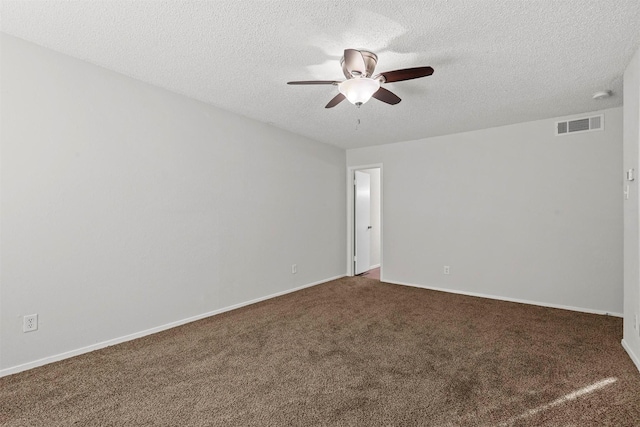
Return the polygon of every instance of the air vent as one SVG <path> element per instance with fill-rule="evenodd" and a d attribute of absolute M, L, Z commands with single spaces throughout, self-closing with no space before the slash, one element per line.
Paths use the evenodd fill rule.
<path fill-rule="evenodd" d="M 556 135 L 565 135 L 573 133 L 603 130 L 604 115 L 597 115 L 599 116 L 588 117 L 566 121 L 556 122 Z"/>
<path fill-rule="evenodd" d="M 563 134 L 567 133 L 567 122 L 558 122 L 557 125 L 557 134 Z"/>

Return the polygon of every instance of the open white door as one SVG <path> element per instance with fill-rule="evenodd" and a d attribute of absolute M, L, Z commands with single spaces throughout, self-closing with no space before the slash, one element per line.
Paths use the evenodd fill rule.
<path fill-rule="evenodd" d="M 355 268 L 354 274 L 360 274 L 369 270 L 370 266 L 370 232 L 371 228 L 370 205 L 370 178 L 369 174 L 355 170 L 355 177 L 354 230 L 355 234 L 354 261 Z"/>

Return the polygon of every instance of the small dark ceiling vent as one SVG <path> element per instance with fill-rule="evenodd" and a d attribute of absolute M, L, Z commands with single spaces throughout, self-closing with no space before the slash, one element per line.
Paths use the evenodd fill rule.
<path fill-rule="evenodd" d="M 555 132 L 557 136 L 580 132 L 603 130 L 604 126 L 604 115 L 600 115 L 596 116 L 588 117 L 573 120 L 556 122 Z"/>

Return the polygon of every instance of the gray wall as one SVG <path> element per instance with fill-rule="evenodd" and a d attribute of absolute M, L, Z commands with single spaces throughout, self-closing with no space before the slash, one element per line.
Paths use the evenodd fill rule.
<path fill-rule="evenodd" d="M 629 187 L 629 199 L 624 201 L 624 333 L 623 344 L 640 370 L 640 327 L 638 323 L 640 319 L 640 241 L 639 226 L 640 222 L 639 209 L 640 200 L 638 183 L 640 179 L 637 175 L 640 171 L 639 159 L 640 131 L 640 51 L 637 51 L 627 68 L 624 77 L 624 150 L 623 173 L 629 169 L 635 169 L 636 179 L 631 182 L 626 181 L 622 184 Z"/>
<path fill-rule="evenodd" d="M 2 100 L 1 327 L 0 372 L 4 374 L 148 332 L 181 321 L 344 274 L 346 235 L 345 151 L 229 113 L 2 34 Z M 38 312 L 41 326 L 37 332 L 22 333 L 22 316 Z M 290 274 L 293 263 L 298 265 L 298 274 Z"/>
<path fill-rule="evenodd" d="M 554 136 L 554 119 L 544 120 L 447 136 L 347 151 L 347 166 L 383 163 L 383 280 L 388 281 L 597 312 L 622 313 L 622 207 L 620 201 L 622 142 L 622 108 L 605 110 L 605 130 L 558 137 Z M 443 275 L 443 265 L 451 266 L 451 275 Z"/>

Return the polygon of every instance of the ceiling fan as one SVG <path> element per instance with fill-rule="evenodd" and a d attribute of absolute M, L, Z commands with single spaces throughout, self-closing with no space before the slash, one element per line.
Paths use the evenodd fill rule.
<path fill-rule="evenodd" d="M 398 104 L 401 100 L 398 96 L 381 86 L 381 84 L 414 79 L 432 75 L 434 71 L 432 67 L 416 67 L 384 72 L 373 75 L 378 59 L 374 53 L 364 50 L 346 49 L 340 61 L 346 80 L 341 82 L 332 80 L 302 81 L 291 81 L 286 84 L 293 85 L 316 85 L 329 84 L 338 86 L 339 92 L 324 108 L 332 108 L 341 102 L 346 98 L 353 104 L 359 107 L 372 97 L 391 105 Z"/>

